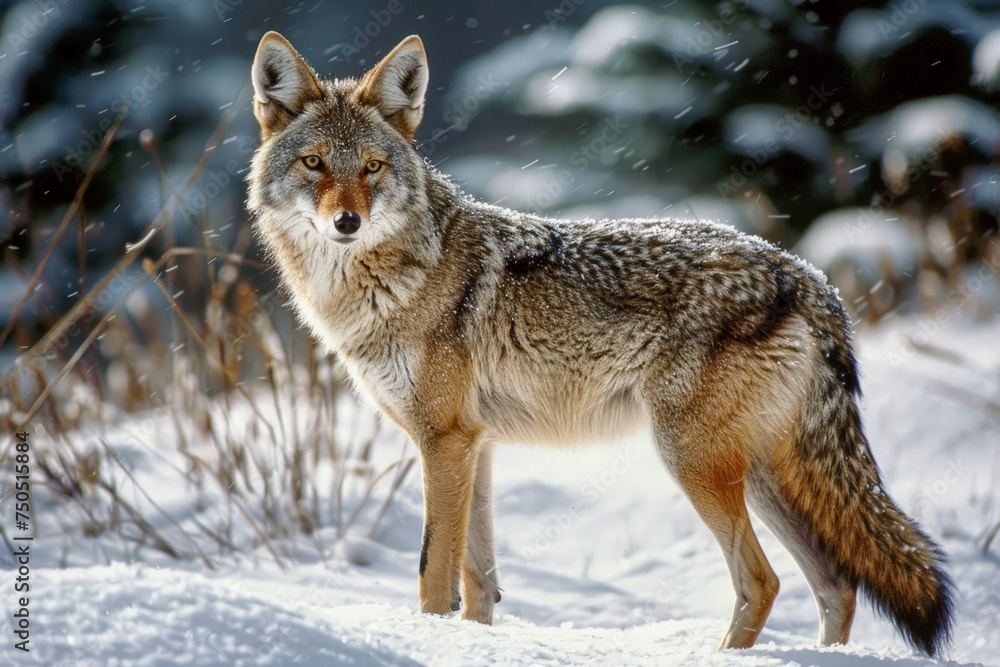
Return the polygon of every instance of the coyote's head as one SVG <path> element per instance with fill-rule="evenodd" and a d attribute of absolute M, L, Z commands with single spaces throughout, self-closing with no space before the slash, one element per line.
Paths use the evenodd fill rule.
<path fill-rule="evenodd" d="M 403 227 L 414 211 L 425 209 L 425 170 L 411 142 L 422 116 L 428 77 L 426 57 L 421 40 L 415 35 L 405 39 L 375 67 L 360 78 L 320 80 L 287 40 L 274 31 L 263 36 L 252 67 L 254 94 L 253 109 L 260 126 L 262 142 L 253 159 L 248 203 L 267 237 L 312 245 L 335 252 L 350 252 L 350 246 L 370 247 Z"/>

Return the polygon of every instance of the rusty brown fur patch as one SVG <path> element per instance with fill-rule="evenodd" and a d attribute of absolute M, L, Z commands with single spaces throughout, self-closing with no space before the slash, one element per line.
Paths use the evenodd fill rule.
<path fill-rule="evenodd" d="M 655 415 L 656 407 L 651 405 L 655 420 L 673 423 L 676 435 L 679 463 L 675 470 L 678 476 L 688 474 L 695 478 L 692 482 L 712 494 L 712 500 L 732 518 L 747 514 L 744 497 L 745 478 L 752 466 L 770 467 L 772 458 L 787 458 L 794 444 L 795 425 L 805 401 L 811 364 L 803 357 L 803 350 L 811 349 L 802 342 L 809 337 L 808 327 L 799 316 L 782 315 L 762 341 L 731 340 L 718 345 L 695 371 L 697 378 L 685 402 L 669 415 Z"/>
<path fill-rule="evenodd" d="M 353 178 L 346 182 L 333 176 L 325 176 L 317 185 L 315 192 L 315 204 L 317 212 L 325 219 L 331 219 L 340 212 L 347 211 L 353 211 L 359 214 L 363 220 L 367 220 L 370 213 L 371 199 L 370 188 L 365 178 Z"/>
<path fill-rule="evenodd" d="M 737 516 L 745 512 L 744 491 L 744 478 L 746 471 L 746 461 L 739 455 L 730 457 L 720 465 L 718 461 L 709 478 L 710 484 L 709 490 L 714 496 L 719 505 L 729 516 Z"/>

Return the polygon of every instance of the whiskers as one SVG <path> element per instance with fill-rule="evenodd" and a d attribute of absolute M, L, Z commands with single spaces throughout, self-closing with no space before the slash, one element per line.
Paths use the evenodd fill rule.
<path fill-rule="evenodd" d="M 276 231 L 287 234 L 291 234 L 295 232 L 298 224 L 303 221 L 307 222 L 312 231 L 319 233 L 319 228 L 317 224 L 317 216 L 312 213 L 298 209 L 294 209 L 286 212 L 274 211 L 261 217 L 266 219 L 265 223 L 271 227 Z"/>
<path fill-rule="evenodd" d="M 301 218 L 308 222 L 312 229 L 318 233 L 320 232 L 319 226 L 317 223 L 318 215 L 307 211 L 299 211 L 298 213 Z"/>

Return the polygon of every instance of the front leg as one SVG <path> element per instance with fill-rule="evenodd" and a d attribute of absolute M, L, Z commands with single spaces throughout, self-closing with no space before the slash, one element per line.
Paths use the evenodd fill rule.
<path fill-rule="evenodd" d="M 419 588 L 420 608 L 422 612 L 445 614 L 458 609 L 459 601 L 458 592 L 471 502 L 475 480 L 475 468 L 479 439 L 477 435 L 461 429 L 455 429 L 423 440 L 420 444 L 424 494 L 424 528 L 419 567 Z"/>
<path fill-rule="evenodd" d="M 493 530 L 492 489 L 492 444 L 484 443 L 480 448 L 476 464 L 475 484 L 471 504 L 467 532 L 466 547 L 463 560 L 462 584 L 464 600 L 463 619 L 477 621 L 488 625 L 492 624 L 493 607 L 500 599 L 496 569 Z"/>

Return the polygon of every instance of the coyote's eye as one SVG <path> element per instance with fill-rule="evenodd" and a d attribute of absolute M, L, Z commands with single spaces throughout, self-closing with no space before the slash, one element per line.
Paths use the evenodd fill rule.
<path fill-rule="evenodd" d="M 317 170 L 322 169 L 323 165 L 323 161 L 319 156 L 313 155 L 307 155 L 302 158 L 303 164 L 308 168 L 312 170 Z"/>
<path fill-rule="evenodd" d="M 375 173 L 379 171 L 383 166 L 383 162 L 377 159 L 373 159 L 368 161 L 365 167 L 365 172 L 369 174 Z"/>

